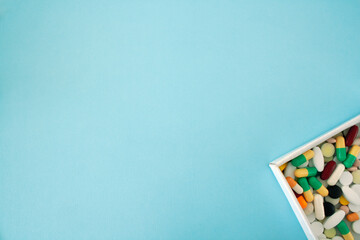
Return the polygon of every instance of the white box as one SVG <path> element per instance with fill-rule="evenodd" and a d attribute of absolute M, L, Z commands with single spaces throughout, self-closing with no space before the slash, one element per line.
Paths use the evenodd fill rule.
<path fill-rule="evenodd" d="M 300 147 L 284 155 L 270 163 L 270 167 L 272 170 L 280 185 L 296 215 L 308 239 L 318 240 L 318 238 L 313 234 L 311 229 L 310 224 L 304 212 L 296 198 L 292 190 L 288 184 L 283 174 L 280 170 L 279 167 L 289 161 L 310 149 L 316 146 L 337 134 L 349 128 L 354 125 L 360 125 L 360 115 L 357 116 L 335 128 L 319 137 Z M 354 235 L 355 239 L 360 239 L 358 235 Z"/>

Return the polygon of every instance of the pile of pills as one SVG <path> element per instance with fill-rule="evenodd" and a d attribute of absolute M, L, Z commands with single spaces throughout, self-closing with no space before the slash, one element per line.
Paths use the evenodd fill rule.
<path fill-rule="evenodd" d="M 279 168 L 283 172 L 286 179 L 292 189 L 310 224 L 314 234 L 318 239 L 347 240 L 360 239 L 360 160 L 358 159 L 360 151 L 360 139 L 358 136 L 358 126 L 355 125 L 343 132 L 338 134 L 321 144 L 293 159 Z"/>

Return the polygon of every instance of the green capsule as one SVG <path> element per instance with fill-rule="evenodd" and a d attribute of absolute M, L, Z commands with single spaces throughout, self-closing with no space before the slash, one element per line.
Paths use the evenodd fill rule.
<path fill-rule="evenodd" d="M 342 235 L 345 235 L 349 233 L 350 231 L 348 227 L 344 221 L 341 221 L 337 226 L 338 229 Z"/>
<path fill-rule="evenodd" d="M 298 184 L 302 187 L 304 192 L 305 192 L 311 189 L 310 188 L 310 187 L 308 182 L 306 178 L 305 177 L 303 178 L 299 178 L 298 180 Z"/>

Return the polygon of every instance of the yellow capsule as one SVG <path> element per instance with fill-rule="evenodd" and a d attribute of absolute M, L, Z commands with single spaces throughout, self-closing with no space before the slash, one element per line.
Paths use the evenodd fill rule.
<path fill-rule="evenodd" d="M 360 151 L 360 147 L 356 145 L 353 145 L 350 150 L 349 153 L 350 154 L 356 157 L 359 155 Z"/>
<path fill-rule="evenodd" d="M 344 239 L 345 240 L 354 240 L 354 238 L 351 232 L 348 233 L 344 235 L 342 235 Z"/>
<path fill-rule="evenodd" d="M 303 194 L 307 202 L 312 202 L 314 198 L 313 193 L 312 194 L 311 190 L 309 190 L 304 192 L 303 193 Z"/>
<path fill-rule="evenodd" d="M 329 193 L 327 188 L 322 185 L 319 189 L 316 190 L 320 195 L 324 197 L 328 196 Z"/>
<path fill-rule="evenodd" d="M 313 150 L 309 150 L 304 153 L 303 154 L 305 157 L 307 161 L 313 158 L 314 156 L 314 151 Z"/>
<path fill-rule="evenodd" d="M 286 163 L 284 164 L 279 167 L 280 171 L 283 171 L 286 167 L 288 163 Z"/>
<path fill-rule="evenodd" d="M 343 196 L 341 196 L 339 200 L 340 204 L 345 206 L 349 204 L 348 200 Z"/>

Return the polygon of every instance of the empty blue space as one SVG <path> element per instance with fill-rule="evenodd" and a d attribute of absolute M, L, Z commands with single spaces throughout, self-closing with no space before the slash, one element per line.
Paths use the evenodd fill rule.
<path fill-rule="evenodd" d="M 162 240 L 307 239 L 280 187 L 268 166 L 271 161 L 335 127 L 360 113 L 360 1 L 268 1 L 262 0 L 230 1 L 119 1 L 68 0 L 58 1 L 32 0 L 0 0 L 0 240 Z"/>

